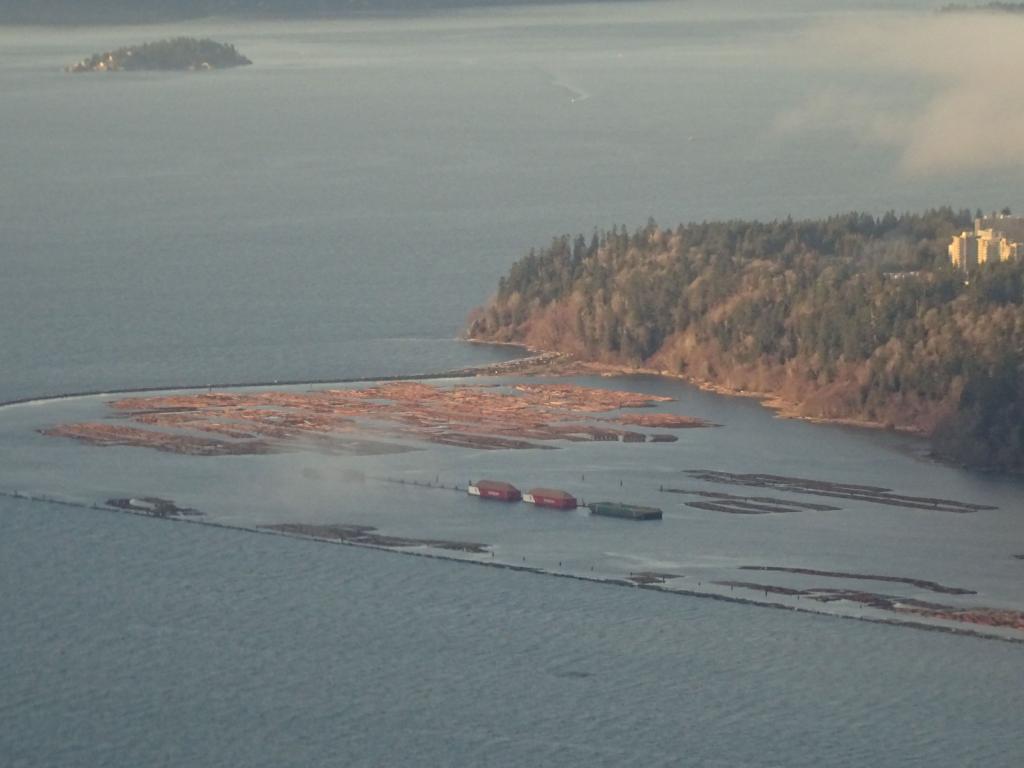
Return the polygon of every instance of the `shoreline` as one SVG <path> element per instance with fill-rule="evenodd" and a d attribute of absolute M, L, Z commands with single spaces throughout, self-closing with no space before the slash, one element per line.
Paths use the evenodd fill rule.
<path fill-rule="evenodd" d="M 210 527 L 241 533 L 266 535 L 388 553 L 533 574 L 544 577 L 554 577 L 610 586 L 652 591 L 667 595 L 707 599 L 728 603 L 780 610 L 825 618 L 846 620 L 928 631 L 970 638 L 1024 645 L 1024 638 L 985 633 L 974 629 L 886 618 L 832 613 L 779 603 L 688 589 L 668 588 L 656 583 L 639 583 L 622 578 L 593 576 L 548 570 L 531 566 L 454 556 L 432 551 L 422 551 L 297 534 L 261 526 L 247 527 L 188 517 L 162 517 L 99 503 L 89 504 L 85 502 L 0 490 L 0 496 L 35 503 L 47 503 L 60 506 L 132 516 L 171 523 L 184 523 Z"/>
<path fill-rule="evenodd" d="M 835 425 L 908 434 L 927 439 L 927 435 L 919 429 L 908 427 L 894 427 L 880 422 L 847 418 L 810 417 L 797 412 L 798 405 L 785 400 L 773 393 L 737 390 L 712 382 L 658 369 L 582 360 L 568 353 L 534 347 L 520 342 L 505 342 L 471 338 L 459 339 L 473 345 L 518 349 L 526 353 L 521 357 L 498 363 L 487 363 L 445 371 L 392 375 L 238 382 L 223 382 L 207 384 L 155 385 L 150 386 L 76 391 L 50 395 L 23 397 L 0 402 L 0 408 L 84 397 L 113 396 L 170 391 L 195 391 L 205 389 L 226 389 L 303 386 L 432 380 L 522 373 L 526 375 L 550 375 L 554 376 L 595 374 L 600 376 L 623 375 L 644 375 L 679 381 L 703 391 L 730 397 L 754 399 L 779 417 L 819 424 Z M 568 369 L 558 367 L 568 363 Z"/>
<path fill-rule="evenodd" d="M 562 360 L 567 367 L 561 370 L 556 367 L 531 371 L 535 375 L 581 375 L 592 374 L 601 376 L 624 375 L 645 375 L 678 381 L 703 391 L 727 397 L 753 399 L 780 418 L 820 425 L 835 426 L 914 437 L 927 443 L 928 449 L 921 457 L 944 466 L 982 474 L 1016 478 L 1024 477 L 1023 473 L 986 465 L 969 465 L 948 457 L 936 451 L 931 435 L 923 429 L 911 426 L 899 426 L 877 421 L 847 417 L 817 417 L 800 414 L 798 404 L 784 399 L 776 393 L 734 389 L 721 384 L 665 370 L 579 359 L 570 353 L 544 349 L 519 342 L 502 342 L 471 338 L 467 338 L 468 343 L 518 348 L 528 352 L 531 360 L 546 357 L 552 361 Z"/>
<path fill-rule="evenodd" d="M 507 342 L 470 338 L 455 339 L 475 345 L 518 349 L 524 352 L 523 356 L 495 363 L 487 363 L 448 370 L 407 374 L 331 378 L 228 382 L 201 384 L 157 385 L 96 390 L 83 390 L 49 395 L 21 397 L 0 402 L 0 409 L 13 406 L 43 404 L 76 398 L 131 395 L 161 392 L 189 392 L 202 390 L 341 385 L 368 383 L 465 379 L 487 376 L 568 376 L 572 375 L 625 376 L 633 375 L 650 376 L 678 381 L 702 391 L 728 397 L 753 399 L 780 418 L 802 421 L 813 424 L 837 426 L 912 436 L 928 442 L 929 450 L 921 457 L 949 467 L 984 474 L 1018 478 L 1020 474 L 990 467 L 964 465 L 936 453 L 927 433 L 911 427 L 896 427 L 876 421 L 842 418 L 810 417 L 797 412 L 798 406 L 773 393 L 737 390 L 712 382 L 660 369 L 583 360 L 570 353 L 536 347 L 520 342 Z"/>
<path fill-rule="evenodd" d="M 679 381 L 703 391 L 730 397 L 754 399 L 781 418 L 803 421 L 816 424 L 834 425 L 911 435 L 928 439 L 928 434 L 919 428 L 904 426 L 899 427 L 877 421 L 847 417 L 814 417 L 799 413 L 799 405 L 783 398 L 775 393 L 733 389 L 728 386 L 670 371 L 631 365 L 584 360 L 576 357 L 572 354 L 539 348 L 518 342 L 501 342 L 472 338 L 466 338 L 471 343 L 519 348 L 530 353 L 531 358 L 549 356 L 554 360 L 561 358 L 578 368 L 570 373 L 606 375 L 644 375 Z M 555 368 L 545 372 L 553 375 L 566 375 Z"/>

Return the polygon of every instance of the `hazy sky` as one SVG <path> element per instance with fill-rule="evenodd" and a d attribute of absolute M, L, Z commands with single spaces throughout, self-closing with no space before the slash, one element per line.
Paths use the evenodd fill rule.
<path fill-rule="evenodd" d="M 777 128 L 787 134 L 840 130 L 867 141 L 898 147 L 903 171 L 911 176 L 1024 165 L 1024 90 L 1020 85 L 1024 64 L 1024 17 L 1005 14 L 893 16 L 888 14 L 866 19 L 862 16 L 820 23 L 803 32 L 793 54 L 805 63 L 822 69 L 821 86 L 810 93 L 802 105 L 780 111 Z M 910 77 L 923 78 L 921 98 L 900 102 L 888 97 L 896 91 L 895 82 Z M 852 86 L 844 76 L 852 71 L 867 75 Z"/>

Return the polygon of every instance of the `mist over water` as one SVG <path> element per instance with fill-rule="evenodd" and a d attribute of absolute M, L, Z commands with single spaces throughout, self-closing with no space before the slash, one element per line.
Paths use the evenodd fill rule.
<path fill-rule="evenodd" d="M 0 401 L 80 391 L 416 373 L 500 359 L 507 353 L 454 342 L 468 310 L 485 300 L 514 259 L 557 235 L 613 226 L 743 217 L 813 217 L 851 210 L 1019 206 L 1021 160 L 1010 132 L 963 125 L 942 133 L 950 105 L 966 92 L 980 110 L 1000 104 L 1016 126 L 1019 104 L 992 67 L 1019 75 L 1018 57 L 980 56 L 961 68 L 932 46 L 948 45 L 949 21 L 931 16 L 932 2 L 736 1 L 536 7 L 314 22 L 217 20 L 142 27 L 0 28 Z M 0 763 L 12 765 L 395 765 L 1020 765 L 1020 646 L 656 594 L 0 498 L 0 720 Z M 221 72 L 67 76 L 60 68 L 98 51 L 183 34 L 233 42 L 255 65 Z M 63 448 L 25 455 L 42 438 L 29 430 L 24 443 L 6 442 L 0 457 L 39 478 Z M 957 473 L 945 479 L 974 500 L 1014 498 L 1015 487 Z M 896 442 L 859 435 L 850 443 L 867 466 L 909 466 L 914 458 L 886 461 Z M 843 431 L 789 424 L 786 434 L 805 433 L 822 458 Z M 1017 20 L 964 22 L 986 40 L 1015 34 Z M 779 450 L 770 424 L 746 443 L 740 459 Z M 132 482 L 139 474 L 113 450 L 87 457 Z M 282 480 L 281 515 L 308 512 Z M 196 475 L 196 488 L 214 495 L 216 464 Z M 714 407 L 746 413 L 756 405 L 714 400 Z M 327 515 L 338 506 L 326 490 L 315 500 Z M 608 552 L 627 559 L 637 550 L 625 541 Z M 925 493 L 930 469 L 912 473 Z M 990 160 L 1005 139 L 1004 163 Z"/>

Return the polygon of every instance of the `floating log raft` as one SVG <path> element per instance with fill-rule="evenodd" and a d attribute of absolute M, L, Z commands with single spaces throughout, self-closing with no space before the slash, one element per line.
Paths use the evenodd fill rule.
<path fill-rule="evenodd" d="M 833 571 L 796 567 L 744 565 L 740 570 L 789 573 L 793 574 L 859 580 L 864 580 L 899 583 L 908 585 L 938 593 L 956 595 L 972 595 L 978 593 L 973 590 L 943 585 L 936 582 L 922 579 L 884 575 Z"/>
<path fill-rule="evenodd" d="M 700 496 L 712 501 L 689 501 L 683 502 L 688 506 L 699 509 L 745 515 L 797 512 L 809 510 L 816 511 L 840 511 L 841 508 L 829 505 L 802 502 L 763 496 L 740 496 L 726 493 L 675 488 L 659 487 L 660 492 Z"/>
<path fill-rule="evenodd" d="M 993 608 L 982 606 L 962 608 L 909 598 L 850 589 L 814 588 L 800 589 L 753 582 L 728 580 L 712 582 L 713 584 L 762 592 L 766 595 L 770 594 L 809 599 L 825 603 L 844 601 L 904 615 L 912 615 L 924 618 L 958 622 L 1019 630 L 1024 629 L 1024 612 L 1010 609 Z"/>
<path fill-rule="evenodd" d="M 568 384 L 522 384 L 514 386 L 444 386 L 415 381 L 390 381 L 363 387 L 298 391 L 245 390 L 236 392 L 196 392 L 120 398 L 108 404 L 119 423 L 62 424 L 43 432 L 48 435 L 68 437 L 96 445 L 131 445 L 194 455 L 257 454 L 289 450 L 288 443 L 329 453 L 380 454 L 410 450 L 401 443 L 374 439 L 379 436 L 481 450 L 538 449 L 553 441 L 602 441 L 632 443 L 675 441 L 677 436 L 665 433 L 646 434 L 613 426 L 593 415 L 625 408 L 649 408 L 671 398 Z M 664 414 L 672 424 L 682 417 Z M 659 414 L 645 414 L 656 421 Z"/>
<path fill-rule="evenodd" d="M 262 529 L 286 534 L 367 546 L 392 548 L 425 547 L 478 554 L 487 553 L 488 545 L 472 542 L 401 537 L 379 534 L 374 526 L 349 524 L 325 525 L 298 523 L 283 523 L 263 526 Z"/>
<path fill-rule="evenodd" d="M 180 507 L 173 501 L 157 497 L 145 497 L 113 498 L 106 501 L 108 506 L 143 515 L 162 518 L 202 517 L 203 512 L 187 507 Z"/>
<path fill-rule="evenodd" d="M 681 429 L 716 427 L 721 426 L 707 421 L 703 419 L 675 414 L 658 413 L 654 414 L 633 413 L 606 419 L 609 421 L 625 425 L 631 425 L 660 428 Z"/>
<path fill-rule="evenodd" d="M 743 474 L 712 470 L 687 470 L 686 474 L 696 479 L 709 482 L 765 488 L 792 493 L 814 495 L 875 503 L 889 506 L 927 510 L 963 513 L 997 509 L 992 506 L 967 503 L 947 499 L 896 494 L 891 489 L 873 486 L 782 476 L 770 474 Z"/>

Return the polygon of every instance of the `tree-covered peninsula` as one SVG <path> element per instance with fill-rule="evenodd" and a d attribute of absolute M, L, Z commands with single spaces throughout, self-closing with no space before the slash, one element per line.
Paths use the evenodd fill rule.
<path fill-rule="evenodd" d="M 170 70 L 199 70 L 218 69 L 248 65 L 253 62 L 239 53 L 233 45 L 221 43 L 208 39 L 199 39 L 187 37 L 179 37 L 98 53 L 66 68 L 68 72 Z"/>
<path fill-rule="evenodd" d="M 863 422 L 916 430 L 933 437 L 937 453 L 968 465 L 1024 471 L 1024 263 L 987 264 L 968 276 L 950 266 L 946 250 L 953 234 L 971 227 L 972 213 L 945 208 L 920 214 L 874 216 L 854 213 L 815 221 L 693 223 L 663 230 L 653 222 L 633 232 L 617 227 L 590 237 L 562 237 L 521 259 L 500 282 L 496 296 L 470 319 L 470 338 L 513 343 L 570 353 L 582 359 L 654 369 L 728 391 L 769 395 L 796 416 Z"/>

